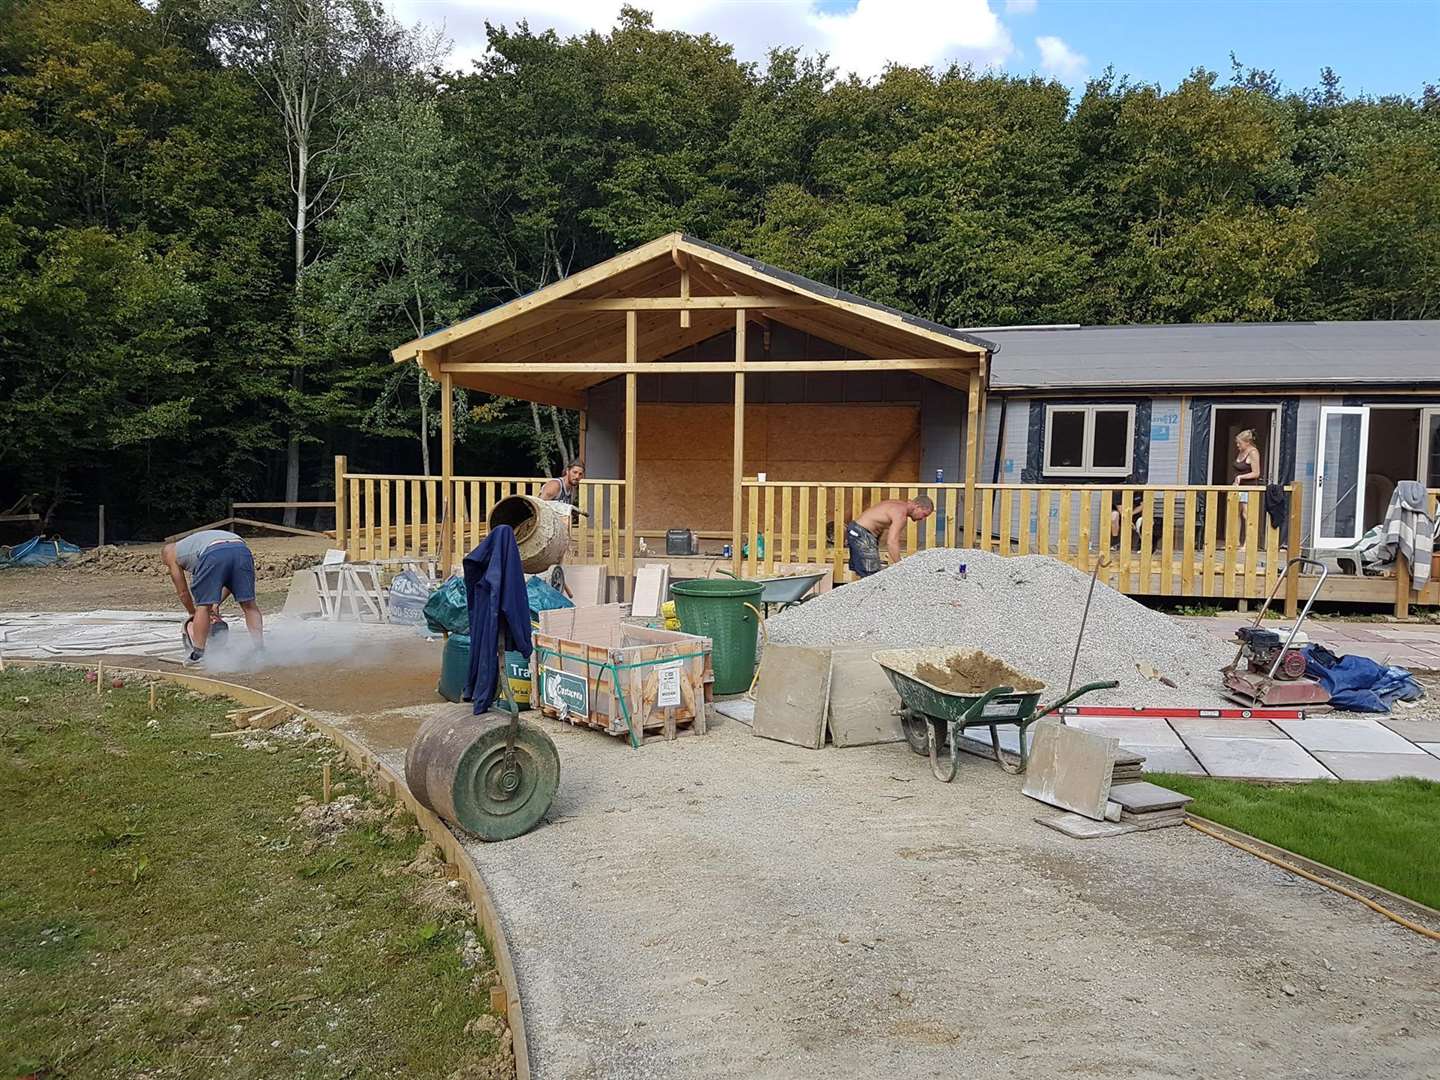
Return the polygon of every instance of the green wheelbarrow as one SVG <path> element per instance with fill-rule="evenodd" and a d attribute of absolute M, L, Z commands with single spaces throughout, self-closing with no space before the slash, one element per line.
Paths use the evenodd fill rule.
<path fill-rule="evenodd" d="M 962 693 L 938 688 L 915 675 L 918 664 L 939 661 L 957 650 L 883 650 L 872 656 L 884 671 L 901 699 L 900 715 L 906 740 L 914 752 L 930 758 L 933 775 L 944 783 L 952 782 L 958 769 L 960 735 L 969 727 L 988 727 L 994 759 L 1008 773 L 1019 775 L 1028 767 L 1027 728 L 1088 692 L 1118 687 L 1118 681 L 1089 682 L 1044 708 L 1039 707 L 1040 690 L 1019 692 L 1008 686 L 996 686 L 981 693 Z M 1019 766 L 1010 766 L 1001 750 L 997 728 L 1000 724 L 1015 725 L 1019 733 Z M 947 773 L 939 762 L 939 748 L 948 741 L 950 759 Z"/>

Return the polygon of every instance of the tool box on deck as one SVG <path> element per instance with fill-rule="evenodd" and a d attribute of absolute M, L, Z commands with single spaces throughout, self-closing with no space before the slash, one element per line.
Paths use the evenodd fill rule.
<path fill-rule="evenodd" d="M 596 608 L 565 609 L 541 614 L 541 629 L 532 635 L 534 650 L 531 660 L 531 704 L 546 716 L 596 728 L 628 740 L 637 747 L 650 737 L 672 740 L 682 733 L 704 734 L 712 690 L 711 642 L 708 638 L 622 623 L 619 604 Z"/>

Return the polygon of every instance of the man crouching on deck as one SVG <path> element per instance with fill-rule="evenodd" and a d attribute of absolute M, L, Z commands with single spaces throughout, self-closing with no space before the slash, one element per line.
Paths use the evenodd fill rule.
<path fill-rule="evenodd" d="M 232 595 L 241 607 L 247 627 L 258 649 L 263 643 L 263 620 L 256 598 L 253 554 L 240 536 L 226 530 L 202 530 L 164 546 L 161 555 L 178 595 L 190 616 L 184 625 L 189 648 L 186 664 L 197 664 L 202 661 L 212 625 L 219 620 L 218 609 L 226 594 Z"/>
<path fill-rule="evenodd" d="M 933 501 L 927 496 L 922 495 L 910 500 L 891 499 L 880 502 L 864 510 L 846 529 L 845 539 L 850 555 L 849 566 L 859 578 L 878 572 L 881 568 L 878 540 L 883 531 L 891 566 L 896 564 L 901 560 L 900 540 L 907 521 L 922 521 L 934 511 Z"/>

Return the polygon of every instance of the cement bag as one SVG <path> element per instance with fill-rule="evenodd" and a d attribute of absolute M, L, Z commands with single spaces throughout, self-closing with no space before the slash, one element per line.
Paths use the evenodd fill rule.
<path fill-rule="evenodd" d="M 388 600 L 389 622 L 410 625 L 419 625 L 425 622 L 425 609 L 430 596 L 430 586 L 424 577 L 411 569 L 396 575 L 389 587 Z"/>
<path fill-rule="evenodd" d="M 423 612 L 425 624 L 434 633 L 469 634 L 469 621 L 466 590 L 463 577 L 457 574 L 449 578 L 431 595 L 424 605 Z"/>

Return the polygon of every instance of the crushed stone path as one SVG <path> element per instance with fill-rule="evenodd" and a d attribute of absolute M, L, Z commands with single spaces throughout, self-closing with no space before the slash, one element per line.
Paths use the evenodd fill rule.
<path fill-rule="evenodd" d="M 516 958 L 536 1078 L 547 1080 L 646 1078 L 987 1078 L 1016 1075 L 1110 1077 L 1423 1077 L 1440 1061 L 1440 948 L 1358 905 L 1183 827 L 1093 841 L 1070 840 L 1033 822 L 1041 809 L 992 763 L 968 757 L 949 787 L 931 779 L 927 763 L 902 745 L 807 751 L 752 737 L 748 728 L 718 717 L 709 735 L 631 749 L 596 732 L 538 720 L 555 740 L 562 759 L 560 790 L 547 824 L 514 842 L 469 846 L 502 913 Z M 339 721 L 399 769 L 412 730 L 438 706 L 421 706 Z"/>

